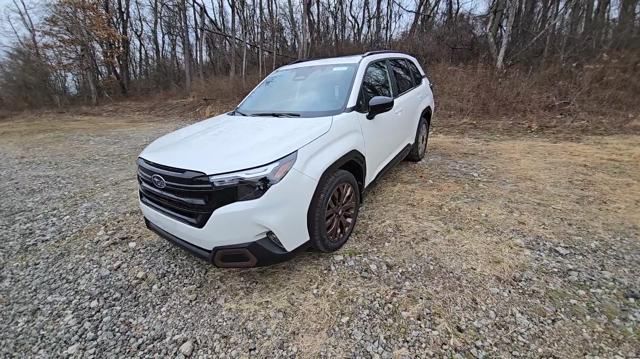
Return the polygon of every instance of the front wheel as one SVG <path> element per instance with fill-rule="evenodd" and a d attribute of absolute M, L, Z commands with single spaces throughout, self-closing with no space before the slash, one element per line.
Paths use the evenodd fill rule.
<path fill-rule="evenodd" d="M 422 160 L 425 156 L 427 148 L 427 144 L 428 140 L 430 123 L 422 117 L 418 126 L 416 134 L 415 140 L 410 152 L 407 157 L 408 160 L 414 162 L 418 162 Z"/>
<path fill-rule="evenodd" d="M 360 194 L 355 177 L 349 171 L 339 170 L 329 176 L 322 179 L 311 203 L 309 215 L 309 230 L 313 247 L 322 252 L 332 252 L 337 250 L 346 243 L 355 226 L 359 210 Z"/>

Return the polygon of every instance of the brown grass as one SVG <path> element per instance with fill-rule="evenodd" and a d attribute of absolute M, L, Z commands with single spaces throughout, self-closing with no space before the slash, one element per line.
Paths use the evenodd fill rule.
<path fill-rule="evenodd" d="M 474 131 L 496 133 L 535 133 L 542 132 L 569 135 L 640 133 L 640 104 L 637 100 L 640 90 L 640 61 L 637 55 L 627 54 L 614 57 L 601 58 L 589 65 L 553 66 L 542 69 L 528 71 L 522 68 L 510 68 L 502 73 L 497 73 L 493 68 L 483 65 L 468 65 L 452 66 L 445 64 L 436 64 L 428 69 L 435 84 L 436 108 L 441 124 L 440 128 L 447 133 L 466 131 Z"/>
<path fill-rule="evenodd" d="M 594 114 L 632 112 L 640 110 L 637 97 L 640 92 L 640 58 L 632 53 L 612 58 L 602 58 L 587 65 L 550 66 L 542 69 L 511 68 L 501 73 L 486 64 L 453 66 L 445 64 L 435 64 L 428 70 L 434 80 L 439 96 L 441 110 L 464 116 L 505 116 L 548 113 L 561 114 L 569 114 L 573 112 L 588 112 Z"/>
<path fill-rule="evenodd" d="M 640 61 L 636 53 L 624 53 L 601 57 L 586 65 L 549 66 L 539 69 L 512 67 L 499 74 L 491 67 L 483 64 L 469 65 L 452 65 L 445 63 L 438 63 L 426 66 L 427 71 L 435 86 L 437 121 L 433 122 L 437 130 L 446 133 L 475 132 L 498 134 L 515 134 L 546 133 L 573 136 L 631 133 L 640 133 L 640 104 L 637 100 L 640 90 Z M 115 115 L 128 116 L 132 115 L 195 119 L 206 118 L 231 109 L 259 82 L 258 75 L 251 72 L 244 81 L 239 74 L 234 79 L 224 76 L 194 81 L 192 94 L 186 97 L 180 89 L 150 92 L 133 96 L 128 99 L 103 99 L 101 105 L 96 108 L 85 106 L 70 107 L 61 111 L 76 114 L 101 115 L 107 112 Z M 0 119 L 14 119 L 13 113 L 2 110 L 0 114 Z M 59 110 L 37 111 L 47 114 L 62 112 Z"/>
<path fill-rule="evenodd" d="M 578 346 L 586 353 L 597 353 L 601 344 L 627 352 L 638 346 L 638 337 L 627 337 L 625 329 L 611 323 L 629 308 L 610 298 L 592 302 L 588 320 L 581 307 L 570 304 L 581 284 L 565 281 L 567 266 L 555 272 L 541 264 L 541 251 L 547 258 L 555 255 L 544 246 L 571 246 L 573 252 L 586 248 L 584 257 L 566 262 L 595 277 L 603 268 L 634 286 L 635 257 L 624 258 L 625 252 L 637 253 L 637 239 L 628 240 L 640 226 L 640 136 L 583 137 L 580 142 L 526 138 L 500 138 L 435 135 L 430 140 L 428 157 L 418 164 L 403 162 L 382 178 L 367 194 L 353 237 L 337 254 L 345 258 L 339 262 L 331 255 L 302 253 L 289 262 L 266 268 L 243 270 L 222 270 L 209 267 L 175 248 L 144 228 L 136 203 L 136 184 L 131 162 L 137 152 L 111 169 L 130 180 L 117 183 L 117 191 L 131 194 L 116 206 L 126 208 L 130 215 L 90 225 L 87 230 L 68 240 L 62 239 L 41 246 L 65 246 L 59 252 L 73 256 L 78 247 L 91 244 L 98 226 L 132 236 L 146 250 L 155 251 L 165 265 L 182 260 L 195 269 L 198 295 L 186 311 L 181 285 L 171 289 L 165 315 L 179 319 L 204 346 L 237 338 L 239 333 L 220 328 L 219 315 L 241 319 L 249 333 L 271 329 L 277 334 L 259 343 L 255 355 L 269 358 L 281 343 L 297 346 L 299 357 L 316 357 L 321 349 L 342 357 L 349 356 L 362 345 L 349 335 L 356 326 L 373 325 L 370 329 L 386 337 L 407 338 L 415 329 L 425 336 L 426 348 L 441 356 L 443 344 L 464 352 L 485 336 L 505 339 L 487 354 L 493 357 L 508 357 L 517 342 L 517 330 L 512 321 L 515 309 L 530 319 L 534 326 L 526 338 L 545 350 L 540 356 L 573 357 Z M 3 153 L 32 157 L 53 153 L 60 162 L 91 158 L 113 147 L 113 141 L 99 142 L 104 137 L 118 139 L 120 132 L 140 135 L 130 140 L 140 144 L 183 123 L 148 115 L 131 103 L 132 107 L 130 117 L 77 114 L 72 116 L 52 114 L 0 123 Z M 100 259 L 110 264 L 125 257 L 126 244 L 100 247 Z M 128 277 L 134 278 L 139 268 L 147 272 L 150 286 L 160 262 L 138 262 Z M 99 189 L 88 189 L 75 196 L 87 196 L 86 202 L 104 200 Z M 470 323 L 488 318 L 490 309 L 496 317 L 486 325 L 488 332 L 480 332 Z M 389 349 L 414 357 L 419 348 L 404 350 L 399 346 Z M 609 317 L 608 322 L 599 322 L 594 310 Z M 547 312 L 549 305 L 564 311 L 554 315 Z M 93 141 L 72 141 L 79 136 L 92 136 Z M 141 289 L 139 296 L 155 296 L 151 290 Z M 621 294 L 625 287 L 614 283 L 612 289 Z M 379 269 L 363 276 L 373 262 Z M 358 316 L 367 309 L 370 323 Z M 523 286 L 513 278 L 530 277 Z M 192 276 L 185 276 L 184 285 L 192 284 Z M 589 253 L 591 246 L 607 249 Z M 552 326 L 541 323 L 554 318 Z M 581 322 L 567 319 L 572 316 L 581 318 Z M 608 284 L 599 280 L 594 287 Z"/>

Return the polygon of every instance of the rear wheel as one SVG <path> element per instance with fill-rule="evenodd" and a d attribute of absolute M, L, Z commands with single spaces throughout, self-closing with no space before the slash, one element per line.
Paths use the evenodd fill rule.
<path fill-rule="evenodd" d="M 309 214 L 309 230 L 313 247 L 322 252 L 332 252 L 340 248 L 347 241 L 355 226 L 359 208 L 360 194 L 355 177 L 350 172 L 343 170 L 338 170 L 321 181 L 312 201 Z"/>
<path fill-rule="evenodd" d="M 427 148 L 427 144 L 428 140 L 430 123 L 424 118 L 421 118 L 418 127 L 416 134 L 415 140 L 410 152 L 407 157 L 408 160 L 415 162 L 421 161 L 425 156 Z"/>

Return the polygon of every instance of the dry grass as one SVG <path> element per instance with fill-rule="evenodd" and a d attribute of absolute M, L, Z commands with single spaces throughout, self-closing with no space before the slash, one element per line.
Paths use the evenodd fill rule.
<path fill-rule="evenodd" d="M 135 263 L 127 277 L 133 283 L 139 267 L 149 274 L 144 285 L 165 285 L 165 279 L 156 279 L 152 273 L 189 267 L 194 276 L 179 274 L 181 282 L 163 298 L 163 314 L 156 312 L 158 321 L 174 312 L 203 347 L 271 328 L 275 334 L 259 344 L 255 355 L 268 358 L 283 342 L 297 347 L 300 357 L 316 357 L 321 350 L 344 357 L 363 347 L 350 333 L 356 329 L 403 340 L 417 330 L 425 338 L 425 347 L 409 349 L 409 355 L 426 349 L 444 355 L 457 351 L 467 353 L 477 339 L 500 338 L 489 352 L 496 357 L 510 356 L 519 336 L 514 313 L 525 315 L 533 324 L 526 338 L 545 350 L 540 356 L 573 357 L 578 346 L 594 354 L 602 344 L 628 353 L 638 345 L 638 337 L 628 336 L 626 329 L 612 322 L 630 310 L 621 294 L 626 288 L 615 281 L 611 297 L 589 299 L 588 308 L 568 303 L 585 284 L 566 281 L 566 273 L 578 267 L 592 279 L 594 288 L 612 285 L 600 277 L 603 267 L 617 279 L 633 284 L 637 265 L 624 255 L 636 253 L 640 244 L 634 236 L 640 226 L 640 138 L 636 136 L 585 137 L 579 142 L 529 138 L 473 138 L 445 135 L 432 136 L 427 159 L 417 164 L 403 162 L 368 191 L 354 236 L 338 254 L 345 258 L 304 252 L 289 262 L 271 267 L 239 271 L 215 269 L 169 246 L 143 227 L 136 205 L 133 160 L 143 142 L 184 123 L 142 114 L 147 110 L 138 108 L 127 117 L 81 113 L 72 116 L 51 114 L 36 118 L 25 116 L 0 124 L 3 149 L 17 152 L 17 157 L 54 154 L 61 165 L 82 159 L 81 165 L 66 170 L 103 172 L 103 168 L 89 168 L 98 154 L 115 162 L 112 170 L 131 180 L 108 183 L 127 198 L 111 205 L 128 213 L 114 222 L 92 224 L 90 229 L 67 240 L 41 245 L 69 255 L 93 239 L 98 226 L 141 239 L 138 245 L 154 255 L 142 261 L 124 245 L 100 246 L 101 260 L 109 264 L 124 257 Z M 566 246 L 581 255 L 562 263 L 553 252 L 555 246 Z M 130 152 L 113 158 L 107 153 L 128 135 Z M 185 304 L 182 286 L 196 281 L 198 297 Z M 78 195 L 83 203 L 106 200 L 93 188 Z M 141 303 L 156 295 L 147 287 L 135 292 Z M 471 323 L 490 318 L 489 311 L 495 312 L 484 332 Z M 398 355 L 407 352 L 399 345 L 391 349 Z M 550 314 L 546 308 L 553 306 L 560 312 Z M 114 111 L 128 111 L 127 105 Z M 231 317 L 242 321 L 230 324 Z M 217 315 L 227 318 L 219 323 Z"/>
<path fill-rule="evenodd" d="M 541 237 L 560 246 L 586 246 L 597 240 L 601 246 L 616 246 L 608 241 L 613 227 L 640 226 L 640 182 L 639 139 L 632 136 L 592 138 L 584 143 L 512 140 L 494 141 L 438 136 L 432 139 L 429 160 L 418 164 L 402 163 L 368 192 L 353 239 L 338 253 L 346 258 L 329 268 L 327 255 L 301 254 L 291 262 L 273 267 L 248 271 L 210 271 L 203 290 L 212 291 L 221 286 L 225 289 L 225 310 L 287 328 L 287 336 L 298 347 L 301 357 L 316 357 L 319 350 L 332 347 L 347 355 L 357 342 L 350 338 L 328 335 L 338 328 L 349 327 L 365 308 L 363 298 L 378 298 L 393 307 L 386 335 L 410 336 L 409 321 L 428 315 L 434 334 L 430 349 L 437 350 L 445 341 L 451 348 L 465 348 L 484 336 L 469 324 L 460 332 L 460 323 L 470 323 L 487 314 L 478 312 L 487 307 L 506 316 L 514 310 L 530 317 L 545 316 L 545 300 L 564 306 L 571 296 L 565 289 L 543 291 L 538 305 L 528 303 L 530 294 L 517 294 L 515 288 L 508 298 L 492 295 L 488 288 L 509 286 L 523 273 L 531 273 L 543 282 L 556 280 L 541 273 L 531 254 L 530 238 Z M 548 354 L 571 356 L 576 345 L 587 345 L 583 338 L 575 335 L 583 326 L 573 322 L 553 328 L 553 335 L 564 340 L 549 348 Z M 361 264 L 386 262 L 386 273 L 399 273 L 401 287 L 378 278 L 380 271 L 364 277 L 342 266 L 350 259 Z M 579 237 L 569 223 L 579 223 L 594 237 Z M 277 347 L 278 342 L 264 342 L 259 352 L 266 355 Z M 617 334 L 609 328 L 601 335 L 601 340 Z M 613 319 L 620 312 L 614 305 L 610 310 Z M 613 264 L 608 270 L 619 274 Z M 508 337 L 513 332 L 508 330 L 502 334 Z M 592 195 L 590 199 L 583 198 L 585 193 Z"/>
<path fill-rule="evenodd" d="M 601 57 L 586 65 L 549 66 L 541 69 L 514 67 L 498 74 L 492 67 L 483 64 L 469 65 L 452 65 L 445 63 L 437 63 L 426 66 L 431 80 L 435 83 L 436 111 L 437 120 L 434 125 L 438 131 L 448 134 L 467 132 L 485 134 L 559 134 L 565 137 L 630 133 L 640 133 L 640 109 L 637 98 L 640 93 L 640 70 L 638 56 L 632 52 Z M 124 116 L 192 119 L 207 118 L 233 108 L 260 80 L 256 74 L 250 73 L 243 82 L 239 75 L 234 79 L 222 76 L 194 82 L 192 94 L 186 97 L 179 89 L 167 91 L 155 91 L 133 96 L 128 99 L 104 99 L 99 107 L 78 106 L 65 109 L 61 112 L 92 116 L 106 113 Z M 62 111 L 46 110 L 34 114 L 54 118 Z M 15 119 L 14 114 L 1 109 L 0 120 Z M 33 117 L 34 112 L 28 111 L 22 117 Z"/>
<path fill-rule="evenodd" d="M 453 66 L 441 63 L 433 65 L 429 70 L 438 91 L 441 109 L 459 116 L 471 115 L 478 116 L 507 116 L 550 113 L 567 115 L 578 112 L 587 112 L 593 114 L 629 113 L 639 110 L 636 98 L 640 91 L 640 82 L 638 78 L 640 59 L 638 54 L 628 53 L 612 57 L 600 58 L 587 65 L 553 66 L 535 70 L 515 67 L 498 74 L 492 67 L 481 64 Z"/>
<path fill-rule="evenodd" d="M 588 65 L 577 65 L 561 67 L 552 66 L 542 69 L 530 70 L 514 67 L 499 75 L 493 68 L 483 65 L 469 65 L 453 66 L 445 64 L 436 64 L 428 69 L 435 84 L 436 106 L 441 129 L 447 133 L 457 133 L 464 131 L 505 134 L 526 133 L 556 133 L 572 136 L 635 133 L 640 133 L 640 109 L 637 98 L 640 93 L 640 71 L 638 55 L 624 54 L 616 57 L 601 58 Z"/>

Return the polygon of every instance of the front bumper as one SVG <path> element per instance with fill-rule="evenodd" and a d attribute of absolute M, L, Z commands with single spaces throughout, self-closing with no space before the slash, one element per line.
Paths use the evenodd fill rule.
<path fill-rule="evenodd" d="M 211 250 L 207 250 L 194 245 L 179 238 L 163 230 L 145 218 L 145 223 L 148 229 L 177 246 L 207 261 L 212 263 L 218 267 L 231 268 L 266 266 L 284 261 L 292 257 L 295 252 L 288 252 L 279 247 L 266 237 L 257 241 L 236 245 L 217 247 Z"/>
<path fill-rule="evenodd" d="M 164 237 L 199 256 L 215 263 L 217 253 L 224 249 L 238 249 L 238 254 L 246 249 L 255 257 L 255 266 L 270 262 L 262 257 L 280 257 L 295 250 L 308 241 L 307 213 L 316 185 L 316 181 L 293 168 L 279 183 L 273 186 L 261 197 L 255 200 L 235 202 L 216 209 L 203 227 L 199 228 L 184 223 L 166 215 L 140 202 L 140 206 L 149 228 Z M 274 232 L 283 248 L 266 238 L 268 232 Z"/>

